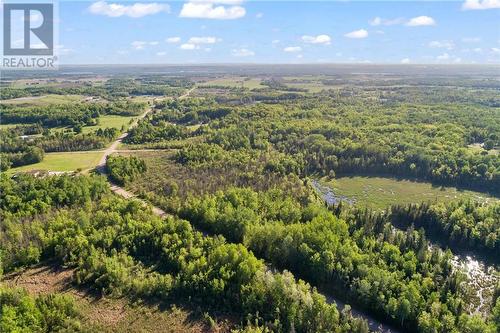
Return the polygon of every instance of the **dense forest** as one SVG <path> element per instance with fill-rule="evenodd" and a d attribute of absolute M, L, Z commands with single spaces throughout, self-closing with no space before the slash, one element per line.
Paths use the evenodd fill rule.
<path fill-rule="evenodd" d="M 463 312 L 467 299 L 462 296 L 467 294 L 462 283 L 464 277 L 457 272 L 453 272 L 450 264 L 451 252 L 444 253 L 436 248 L 429 250 L 424 234 L 410 229 L 404 232 L 394 230 L 390 223 L 374 216 L 360 215 L 353 219 L 358 225 L 348 224 L 344 219 L 336 217 L 325 208 L 312 204 L 302 207 L 295 205 L 293 200 L 282 193 L 272 191 L 262 195 L 247 189 L 235 189 L 198 199 L 193 197 L 180 212 L 180 216 L 211 232 L 222 235 L 235 242 L 242 242 L 250 249 L 278 267 L 287 268 L 302 277 L 334 292 L 342 290 L 347 300 L 352 301 L 399 324 L 408 331 L 433 332 L 444 332 L 465 331 L 468 324 L 484 331 L 488 329 L 479 317 L 469 317 Z"/>
<path fill-rule="evenodd" d="M 207 143 L 220 146 L 227 151 L 238 150 L 277 151 L 285 153 L 299 168 L 296 172 L 301 176 L 314 174 L 333 175 L 363 174 L 386 175 L 425 180 L 438 184 L 455 185 L 468 188 L 497 192 L 500 187 L 500 156 L 487 152 L 500 144 L 499 109 L 475 105 L 463 108 L 451 103 L 423 105 L 404 102 L 389 105 L 366 97 L 357 99 L 335 95 L 307 96 L 290 101 L 281 101 L 279 105 L 268 103 L 235 105 L 217 102 L 210 98 L 167 102 L 159 106 L 162 111 L 158 112 L 145 123 L 140 125 L 129 139 L 130 143 L 151 143 L 198 136 Z M 173 127 L 171 123 L 182 125 L 203 125 L 197 130 L 189 131 L 185 128 Z M 476 143 L 487 149 L 485 153 L 469 148 Z"/>
<path fill-rule="evenodd" d="M 391 208 L 391 221 L 396 225 L 405 228 L 412 225 L 418 228 L 423 228 L 428 234 L 450 246 L 460 249 L 465 249 L 471 251 L 483 252 L 494 259 L 500 251 L 500 203 L 483 204 L 471 201 L 457 201 L 449 204 L 439 203 L 430 204 L 424 203 L 405 207 L 397 206 Z"/>
<path fill-rule="evenodd" d="M 206 237 L 192 228 L 188 222 L 173 218 L 159 219 L 135 201 L 126 201 L 111 194 L 104 178 L 59 176 L 40 178 L 21 175 L 12 180 L 3 175 L 0 214 L 2 220 L 1 261 L 4 274 L 16 268 L 46 260 L 55 260 L 66 267 L 76 267 L 74 282 L 94 289 L 110 297 L 124 296 L 166 302 L 189 300 L 205 307 L 230 312 L 239 317 L 241 325 L 255 322 L 276 332 L 369 332 L 366 322 L 352 318 L 350 314 L 341 312 L 303 281 L 296 280 L 290 272 L 272 272 L 243 245 L 226 242 L 223 237 Z M 32 300 L 21 302 L 10 299 L 7 292 L 1 303 L 3 312 L 12 313 L 10 317 L 2 316 L 1 325 L 15 325 L 16 330 L 27 326 L 33 330 L 40 324 L 47 333 L 47 318 L 39 314 L 36 321 L 25 323 L 25 306 L 32 304 Z M 68 312 L 72 308 L 61 300 L 52 306 L 63 305 Z M 54 325 L 70 324 L 54 317 Z"/>

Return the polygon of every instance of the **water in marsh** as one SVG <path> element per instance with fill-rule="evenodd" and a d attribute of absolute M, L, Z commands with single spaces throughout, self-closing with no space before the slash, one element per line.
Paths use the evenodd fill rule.
<path fill-rule="evenodd" d="M 340 195 L 334 193 L 333 189 L 327 186 L 325 186 L 321 184 L 316 180 L 312 180 L 312 185 L 313 187 L 320 195 L 325 201 L 328 205 L 332 205 L 337 204 L 341 202 L 345 202 L 352 205 L 356 203 L 355 199 Z"/>
<path fill-rule="evenodd" d="M 454 269 L 461 270 L 467 277 L 467 289 L 470 290 L 468 297 L 471 300 L 468 303 L 467 311 L 471 314 L 476 314 L 487 315 L 491 307 L 494 290 L 496 285 L 500 281 L 500 276 L 497 269 L 492 265 L 488 265 L 470 255 L 455 255 L 452 259 L 452 264 Z"/>
<path fill-rule="evenodd" d="M 455 254 L 452 259 L 451 263 L 454 269 L 462 271 L 466 277 L 466 289 L 468 293 L 467 297 L 468 301 L 467 310 L 469 314 L 475 314 L 488 315 L 491 306 L 494 290 L 496 285 L 500 280 L 500 276 L 498 268 L 493 265 L 490 265 L 471 255 Z M 320 184 L 318 180 L 312 180 L 312 186 L 328 205 L 332 205 L 337 204 L 342 201 L 351 204 L 355 204 L 355 200 L 339 195 L 335 194 L 332 188 Z M 432 247 L 441 248 L 436 244 L 431 244 Z"/>

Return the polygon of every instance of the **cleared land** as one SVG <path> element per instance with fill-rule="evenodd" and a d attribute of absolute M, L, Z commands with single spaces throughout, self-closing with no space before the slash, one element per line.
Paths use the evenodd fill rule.
<path fill-rule="evenodd" d="M 114 128 L 121 129 L 123 125 L 127 128 L 131 121 L 137 117 L 131 116 L 108 115 L 104 115 L 99 117 L 99 125 L 93 126 L 86 126 L 82 128 L 83 133 L 87 133 L 92 132 L 100 128 L 102 129 L 107 128 Z"/>
<path fill-rule="evenodd" d="M 320 179 L 320 184 L 330 187 L 335 195 L 340 197 L 344 197 L 349 200 L 353 200 L 355 204 L 377 209 L 383 209 L 394 204 L 407 204 L 425 201 L 449 201 L 459 199 L 472 199 L 481 201 L 498 200 L 486 194 L 467 190 L 459 190 L 453 187 L 445 187 L 435 186 L 430 183 L 379 177 L 366 177 L 356 176 L 354 177 L 342 177 L 334 180 Z"/>
<path fill-rule="evenodd" d="M 125 298 L 116 299 L 98 296 L 89 290 L 77 288 L 72 283 L 73 269 L 61 269 L 50 266 L 39 266 L 16 274 L 9 274 L 0 282 L 10 287 L 18 287 L 23 288 L 33 295 L 53 293 L 66 294 L 74 299 L 76 307 L 81 315 L 81 320 L 84 325 L 92 328 L 93 332 L 185 332 L 189 333 L 206 332 L 218 332 L 229 331 L 227 321 L 213 322 L 213 328 L 209 324 L 209 320 L 204 319 L 202 314 L 191 310 L 169 305 L 162 307 L 155 304 L 130 304 Z"/>
<path fill-rule="evenodd" d="M 84 170 L 93 167 L 97 165 L 103 153 L 102 151 L 94 151 L 92 152 L 73 152 L 51 153 L 46 153 L 42 162 L 10 169 L 6 172 L 10 173 L 23 172 L 37 170 L 55 171 L 57 172 L 74 171 L 78 169 Z"/>
<path fill-rule="evenodd" d="M 46 106 L 56 104 L 66 104 L 75 102 L 84 99 L 84 96 L 80 95 L 60 95 L 51 94 L 47 95 L 39 96 L 23 97 L 0 101 L 1 104 L 13 105 L 26 107 L 33 106 Z"/>
<path fill-rule="evenodd" d="M 265 88 L 267 86 L 261 85 L 261 79 L 257 78 L 252 78 L 248 79 L 244 78 L 220 78 L 212 80 L 199 84 L 200 87 L 216 85 L 214 86 L 223 86 L 231 88 L 241 88 L 241 87 L 249 89 L 261 88 Z"/>

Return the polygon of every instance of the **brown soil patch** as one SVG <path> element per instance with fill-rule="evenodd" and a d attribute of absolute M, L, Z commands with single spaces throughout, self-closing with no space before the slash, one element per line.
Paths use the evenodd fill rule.
<path fill-rule="evenodd" d="M 96 332 L 108 333 L 115 332 L 128 332 L 155 333 L 167 332 L 171 333 L 178 332 L 194 333 L 211 332 L 229 332 L 233 325 L 226 319 L 217 322 L 213 327 L 209 327 L 207 321 L 195 316 L 188 310 L 174 306 L 168 309 L 162 309 L 154 305 L 132 305 L 125 299 L 114 299 L 99 297 L 87 290 L 75 287 L 72 283 L 73 269 L 56 268 L 52 266 L 36 266 L 36 267 L 17 273 L 6 274 L 0 282 L 10 287 L 23 288 L 33 295 L 52 293 L 62 293 L 74 297 L 76 305 L 82 315 L 82 323 L 94 328 Z"/>

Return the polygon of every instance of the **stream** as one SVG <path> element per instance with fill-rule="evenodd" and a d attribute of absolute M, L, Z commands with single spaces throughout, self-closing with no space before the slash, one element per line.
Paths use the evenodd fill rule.
<path fill-rule="evenodd" d="M 466 282 L 468 289 L 474 290 L 472 294 L 466 296 L 472 301 L 468 303 L 467 310 L 468 314 L 479 314 L 483 316 L 487 314 L 491 303 L 494 290 L 496 284 L 500 279 L 498 272 L 498 268 L 493 265 L 489 265 L 477 258 L 471 255 L 454 254 L 451 262 L 454 269 L 462 271 L 468 277 Z M 325 201 L 329 205 L 337 204 L 342 201 L 352 205 L 355 204 L 355 200 L 344 196 L 336 195 L 330 187 L 322 185 L 316 180 L 312 180 L 312 186 Z M 436 244 L 430 243 L 432 247 L 440 247 Z M 389 332 L 396 332 L 395 329 Z M 361 314 L 360 316 L 365 317 Z"/>

